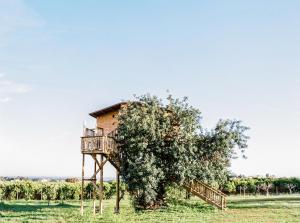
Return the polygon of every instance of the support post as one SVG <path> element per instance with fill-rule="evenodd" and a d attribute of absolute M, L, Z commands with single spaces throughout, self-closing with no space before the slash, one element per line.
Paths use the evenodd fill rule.
<path fill-rule="evenodd" d="M 120 194 L 120 190 L 119 185 L 120 187 L 120 177 L 119 172 L 120 171 L 116 170 L 116 202 L 115 213 L 118 214 L 119 214 L 119 210 Z"/>
<path fill-rule="evenodd" d="M 81 191 L 81 210 L 80 208 L 81 212 L 81 215 L 83 215 L 83 211 L 84 207 L 83 207 L 84 191 L 84 172 L 85 158 L 85 154 L 82 154 L 82 181 L 81 188 L 82 186 Z"/>
<path fill-rule="evenodd" d="M 91 180 L 95 181 L 93 182 L 95 183 L 93 187 L 93 214 L 97 213 L 96 212 L 96 189 L 95 187 L 97 182 L 96 173 L 96 165 L 97 165 L 95 160 L 97 159 L 97 155 L 95 153 L 94 158 L 95 158 L 94 163 L 94 174 L 95 178 Z"/>
<path fill-rule="evenodd" d="M 100 181 L 99 196 L 99 213 L 102 214 L 103 212 L 103 178 L 104 170 L 103 161 L 103 156 L 101 153 L 100 158 L 100 164 L 101 166 L 98 168 L 101 168 L 100 173 Z M 102 165 L 102 168 L 101 167 Z"/>

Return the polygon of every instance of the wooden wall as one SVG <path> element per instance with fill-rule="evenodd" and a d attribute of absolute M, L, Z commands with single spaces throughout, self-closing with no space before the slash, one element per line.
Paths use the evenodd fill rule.
<path fill-rule="evenodd" d="M 118 123 L 118 119 L 117 117 L 119 110 L 119 109 L 117 110 L 108 112 L 108 113 L 103 114 L 98 117 L 97 118 L 97 128 L 102 128 L 103 130 L 104 135 L 106 135 L 117 128 Z"/>

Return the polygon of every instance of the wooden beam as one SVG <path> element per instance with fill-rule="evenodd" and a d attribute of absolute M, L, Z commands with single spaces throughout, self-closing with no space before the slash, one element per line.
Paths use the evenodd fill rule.
<path fill-rule="evenodd" d="M 95 179 L 92 181 L 95 186 L 94 188 L 93 186 L 93 214 L 97 213 L 96 212 L 96 187 L 97 189 L 96 181 L 96 177 L 92 177 Z M 93 155 L 93 159 L 95 160 L 94 163 L 94 176 L 96 176 L 96 168 L 97 162 L 96 164 L 97 156 L 98 155 Z"/>
<path fill-rule="evenodd" d="M 103 162 L 105 164 L 103 161 L 103 156 L 101 153 L 100 158 L 100 163 L 102 167 L 101 169 L 99 167 L 100 171 L 100 180 L 99 195 L 99 213 L 102 214 L 103 212 L 103 177 L 104 171 L 103 167 L 104 165 L 102 166 Z M 107 160 L 106 158 L 105 163 Z"/>
<path fill-rule="evenodd" d="M 84 193 L 84 172 L 85 158 L 85 154 L 82 154 L 82 177 L 81 192 L 81 210 L 80 208 L 81 212 L 81 215 L 83 215 L 83 209 L 84 207 L 83 208 L 84 203 L 83 205 Z"/>
<path fill-rule="evenodd" d="M 120 171 L 116 170 L 116 202 L 115 213 L 118 214 L 119 214 L 119 209 L 120 209 L 119 205 L 120 199 L 120 187 L 119 189 L 120 183 L 120 177 L 119 172 Z"/>
<path fill-rule="evenodd" d="M 101 171 L 108 160 L 107 158 L 104 162 L 101 162 L 101 165 L 97 159 L 96 162 L 97 163 L 99 167 L 97 171 L 95 172 L 94 173 L 92 177 L 90 178 L 92 179 L 96 178 L 96 175 Z"/>

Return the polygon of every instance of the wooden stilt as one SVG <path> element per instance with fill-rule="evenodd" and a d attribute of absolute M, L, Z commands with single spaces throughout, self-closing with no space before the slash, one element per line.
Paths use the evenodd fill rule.
<path fill-rule="evenodd" d="M 109 162 L 119 171 L 120 165 L 118 154 L 116 148 L 116 142 L 114 138 L 110 136 L 102 135 L 94 135 L 92 129 L 89 135 L 85 134 L 87 132 L 85 131 L 84 135 L 81 139 L 81 151 L 83 155 L 82 172 L 82 180 L 81 203 L 81 214 L 83 215 L 84 204 L 83 206 L 84 199 L 84 185 L 85 181 L 91 182 L 93 186 L 92 197 L 89 193 L 89 198 L 93 197 L 93 211 L 94 215 L 98 210 L 101 215 L 103 211 L 104 186 L 103 184 L 104 178 L 104 165 Z M 84 174 L 84 163 L 85 155 L 91 156 L 94 162 L 94 171 L 92 177 L 86 177 Z M 120 191 L 120 181 L 119 172 L 117 171 L 116 175 L 117 179 L 116 187 L 117 193 L 116 200 L 115 213 L 119 213 Z M 100 184 L 97 185 L 97 180 L 98 174 L 99 172 L 99 178 Z M 98 204 L 97 197 L 99 197 L 99 209 Z"/>
<path fill-rule="evenodd" d="M 84 207 L 83 208 L 84 203 L 83 205 L 84 195 L 84 174 L 85 158 L 85 154 L 82 154 L 82 182 L 81 187 L 82 185 L 81 192 L 81 215 L 83 215 L 83 211 Z"/>
<path fill-rule="evenodd" d="M 119 209 L 120 195 L 120 187 L 119 189 L 120 183 L 120 177 L 119 172 L 120 171 L 116 170 L 116 202 L 115 213 L 117 214 L 119 213 Z"/>
<path fill-rule="evenodd" d="M 96 167 L 97 163 L 96 162 L 97 156 L 95 153 L 94 158 L 94 177 L 95 175 L 94 179 L 91 179 L 94 181 L 93 192 L 93 212 L 95 215 L 96 211 L 96 187 L 95 189 L 97 181 L 96 174 Z"/>
<path fill-rule="evenodd" d="M 102 165 L 98 168 L 101 168 L 100 173 L 100 180 L 99 195 L 99 213 L 102 214 L 103 212 L 103 178 L 104 170 L 104 166 L 102 166 L 103 164 L 103 156 L 101 153 L 100 158 L 100 165 Z"/>

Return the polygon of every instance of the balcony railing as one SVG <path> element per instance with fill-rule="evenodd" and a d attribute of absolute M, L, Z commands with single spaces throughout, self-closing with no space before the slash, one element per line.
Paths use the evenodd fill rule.
<path fill-rule="evenodd" d="M 114 153 L 118 152 L 116 142 L 114 138 L 107 136 L 83 136 L 85 137 L 81 137 L 81 151 L 84 153 L 102 153 L 109 154 L 114 152 Z"/>

